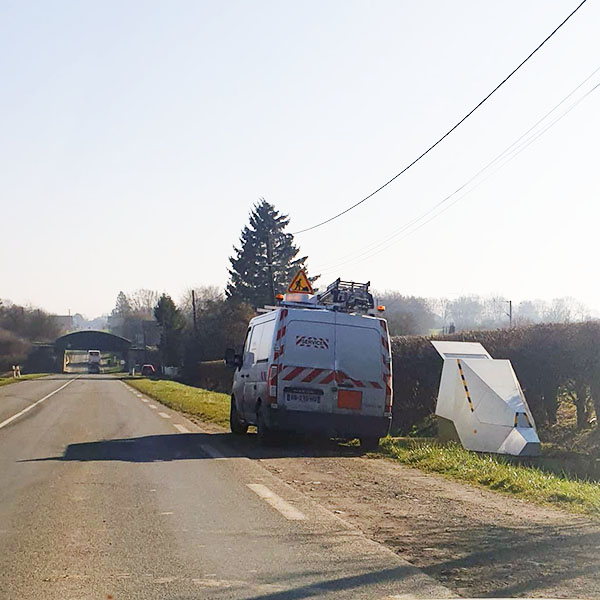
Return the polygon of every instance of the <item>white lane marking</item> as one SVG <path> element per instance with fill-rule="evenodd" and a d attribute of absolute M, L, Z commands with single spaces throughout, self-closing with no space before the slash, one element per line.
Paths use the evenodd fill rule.
<path fill-rule="evenodd" d="M 157 406 L 156 405 L 148 404 L 148 407 L 154 410 L 158 410 Z"/>
<path fill-rule="evenodd" d="M 181 433 L 190 433 L 190 430 L 185 427 L 185 426 L 178 424 L 173 424 L 174 427 Z"/>
<path fill-rule="evenodd" d="M 141 398 L 141 401 L 145 403 L 149 403 L 149 400 L 145 398 Z"/>
<path fill-rule="evenodd" d="M 31 410 L 36 406 L 40 404 L 54 395 L 63 389 L 81 376 L 80 375 L 68 381 L 63 385 L 57 389 L 47 395 L 24 409 L 0 423 L 0 429 L 6 426 L 24 414 Z"/>
<path fill-rule="evenodd" d="M 158 415 L 165 419 L 170 419 L 171 417 L 171 416 L 163 412 L 159 412 Z"/>
<path fill-rule="evenodd" d="M 215 459 L 225 459 L 226 457 L 213 447 L 211 445 L 205 444 L 201 444 L 200 446 L 201 450 L 207 454 L 211 457 Z"/>
<path fill-rule="evenodd" d="M 300 511 L 282 498 L 273 492 L 266 486 L 262 484 L 246 484 L 253 491 L 262 499 L 274 508 L 280 512 L 283 516 L 289 520 L 306 520 L 307 517 Z"/>

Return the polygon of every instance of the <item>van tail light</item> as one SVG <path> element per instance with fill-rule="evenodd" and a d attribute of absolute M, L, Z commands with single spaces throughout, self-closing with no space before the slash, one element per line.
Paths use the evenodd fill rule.
<path fill-rule="evenodd" d="M 270 404 L 277 404 L 277 392 L 278 370 L 278 364 L 273 364 L 269 366 L 267 378 L 268 382 L 268 399 Z"/>
<path fill-rule="evenodd" d="M 385 406 L 385 416 L 391 416 L 392 412 L 392 402 L 393 396 L 391 384 L 391 374 L 384 375 L 384 380 L 386 389 Z"/>

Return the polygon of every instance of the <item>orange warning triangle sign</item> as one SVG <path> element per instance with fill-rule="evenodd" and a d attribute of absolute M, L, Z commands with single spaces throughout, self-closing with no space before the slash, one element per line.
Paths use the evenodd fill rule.
<path fill-rule="evenodd" d="M 287 291 L 291 293 L 305 293 L 314 294 L 313 289 L 304 270 L 300 269 L 296 274 L 293 279 L 289 286 Z"/>

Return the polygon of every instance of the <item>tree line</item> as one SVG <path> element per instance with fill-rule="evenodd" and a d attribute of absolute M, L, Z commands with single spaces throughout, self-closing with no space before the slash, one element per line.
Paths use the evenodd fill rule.
<path fill-rule="evenodd" d="M 219 359 L 223 357 L 226 348 L 239 345 L 244 338 L 248 322 L 256 313 L 256 309 L 275 302 L 275 295 L 284 292 L 295 272 L 301 268 L 308 269 L 306 256 L 298 257 L 299 251 L 293 241 L 293 236 L 285 231 L 289 223 L 289 217 L 282 214 L 262 198 L 252 209 L 248 224 L 242 230 L 238 246 L 234 246 L 229 269 L 229 281 L 224 292 L 215 287 L 205 286 L 187 290 L 177 303 L 169 294 L 143 289 L 131 293 L 119 292 L 115 306 L 108 320 L 110 331 L 133 341 L 137 345 L 158 345 L 164 365 L 183 365 L 185 373 L 191 374 L 200 361 Z"/>
<path fill-rule="evenodd" d="M 512 316 L 508 300 L 497 296 L 484 297 L 476 295 L 464 295 L 452 300 L 443 298 L 428 298 L 403 295 L 393 291 L 375 293 L 378 303 L 386 306 L 386 315 L 392 335 L 428 335 L 432 333 L 443 333 L 504 328 L 509 326 L 522 327 L 542 323 L 566 323 L 592 320 L 593 316 L 590 310 L 581 303 L 570 297 L 557 298 L 551 301 L 535 300 L 527 300 L 512 304 Z"/>
<path fill-rule="evenodd" d="M 6 300 L 0 300 L 0 373 L 7 371 L 15 364 L 23 364 L 31 348 L 33 342 L 46 342 L 53 341 L 62 333 L 61 328 L 54 317 L 41 309 L 29 306 L 21 306 Z"/>
<path fill-rule="evenodd" d="M 248 223 L 241 232 L 238 244 L 234 246 L 228 271 L 229 280 L 224 291 L 210 285 L 187 290 L 179 300 L 153 290 L 141 289 L 128 293 L 120 292 L 109 320 L 109 329 L 141 346 L 159 346 L 163 360 L 173 365 L 183 365 L 189 374 L 198 362 L 220 359 L 227 347 L 238 346 L 243 340 L 248 320 L 255 315 L 257 309 L 274 303 L 276 294 L 284 293 L 295 272 L 300 268 L 308 270 L 308 256 L 301 256 L 292 234 L 286 233 L 290 220 L 263 198 L 251 210 Z M 391 335 L 423 335 L 504 328 L 510 325 L 520 327 L 545 322 L 566 322 L 583 321 L 590 318 L 589 310 L 571 298 L 561 298 L 548 302 L 538 300 L 521 302 L 510 307 L 506 298 L 465 295 L 455 299 L 436 299 L 405 295 L 392 291 L 375 292 L 378 304 L 384 304 Z M 320 276 L 312 274 L 309 278 L 315 283 Z"/>

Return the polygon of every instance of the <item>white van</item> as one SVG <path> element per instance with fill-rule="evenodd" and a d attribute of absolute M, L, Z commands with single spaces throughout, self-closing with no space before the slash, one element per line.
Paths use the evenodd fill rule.
<path fill-rule="evenodd" d="M 315 432 L 333 437 L 358 438 L 365 449 L 377 448 L 380 437 L 387 435 L 391 421 L 392 387 L 390 343 L 386 321 L 378 316 L 344 311 L 340 304 L 321 304 L 318 297 L 311 297 L 306 294 L 288 294 L 285 301 L 278 307 L 251 320 L 241 356 L 229 350 L 225 362 L 236 367 L 231 398 L 231 430 L 235 433 L 245 433 L 250 425 L 256 425 L 262 441 L 268 441 L 276 431 Z"/>

